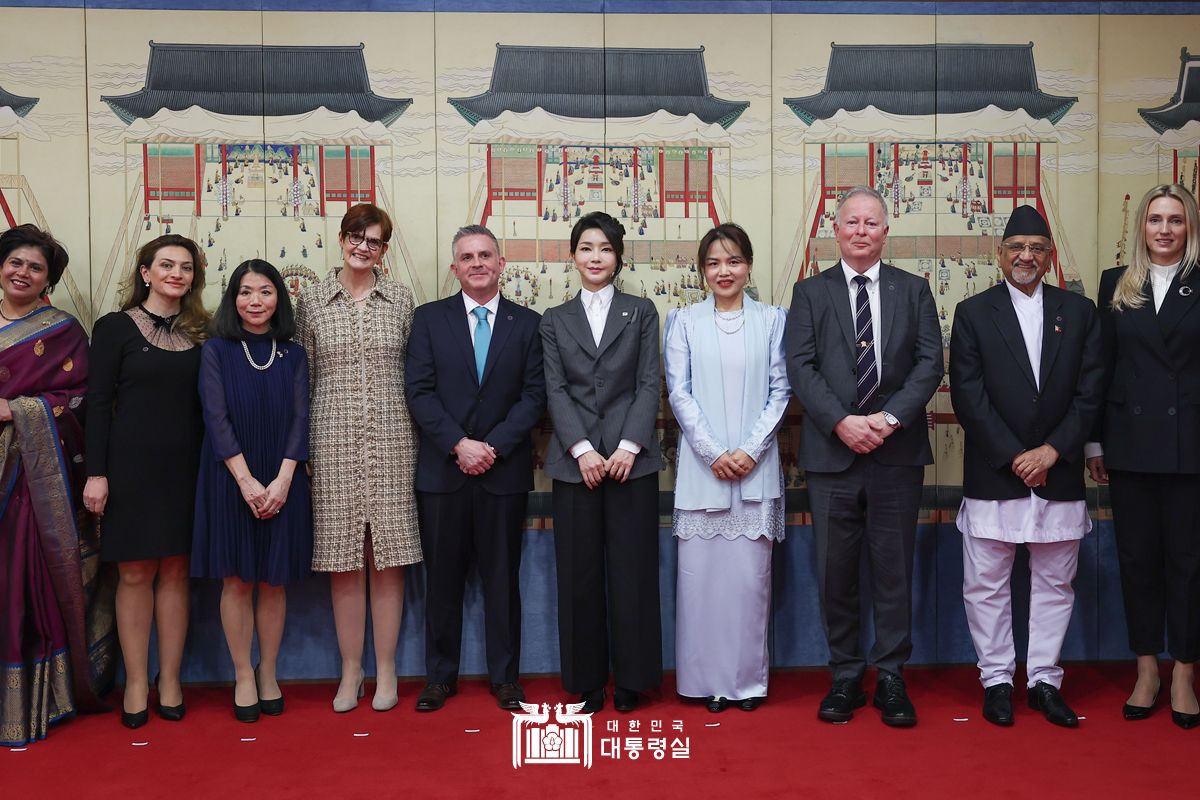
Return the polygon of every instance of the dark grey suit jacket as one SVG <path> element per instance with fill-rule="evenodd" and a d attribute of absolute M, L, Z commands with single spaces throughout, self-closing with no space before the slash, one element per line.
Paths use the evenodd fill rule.
<path fill-rule="evenodd" d="M 1103 372 L 1099 319 L 1095 305 L 1088 298 L 1048 285 L 1043 286 L 1043 329 L 1039 375 L 1035 381 L 1020 325 L 1007 285 L 1001 284 L 957 304 L 950 347 L 951 399 L 965 436 L 963 491 L 966 497 L 985 500 L 1027 498 L 1031 490 L 1010 469 L 1017 454 L 1048 442 L 1061 456 L 1048 473 L 1046 485 L 1032 490 L 1046 500 L 1084 500 L 1083 445 L 1099 413 Z"/>
<path fill-rule="evenodd" d="M 880 265 L 880 306 L 882 345 L 879 388 L 866 409 L 858 409 L 855 336 L 846 278 L 840 263 L 795 285 L 785 333 L 788 379 L 804 411 L 798 459 L 800 468 L 818 472 L 840 472 L 852 465 L 855 455 L 834 432 L 835 425 L 846 416 L 886 410 L 898 418 L 902 426 L 869 455 L 881 463 L 892 465 L 925 465 L 933 462 L 925 416 L 926 406 L 944 375 L 943 345 L 934 302 L 928 281 L 887 264 Z"/>
<path fill-rule="evenodd" d="M 583 481 L 576 461 L 567 449 L 585 437 L 606 458 L 624 438 L 643 446 L 628 477 L 638 478 L 663 468 L 656 430 L 661 395 L 658 314 L 653 302 L 617 291 L 612 299 L 600 344 L 596 346 L 580 296 L 547 311 L 539 324 L 542 338 L 549 414 L 555 429 L 546 454 L 545 474 L 553 479 L 575 483 Z"/>

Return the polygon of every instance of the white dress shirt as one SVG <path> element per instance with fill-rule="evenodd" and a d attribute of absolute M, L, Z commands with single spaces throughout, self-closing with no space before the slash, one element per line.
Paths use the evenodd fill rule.
<path fill-rule="evenodd" d="M 609 310 L 615 294 L 615 287 L 610 283 L 595 293 L 585 288 L 581 288 L 580 297 L 595 344 L 598 347 L 602 338 Z M 574 443 L 569 449 L 570 456 L 577 459 L 584 454 L 595 449 L 590 441 L 585 438 Z M 617 447 L 636 455 L 642 450 L 642 445 L 622 438 Z"/>
<path fill-rule="evenodd" d="M 879 283 L 882 262 L 878 261 L 862 274 L 850 268 L 843 260 L 840 264 L 845 276 L 848 286 L 852 326 L 856 324 L 858 284 L 853 279 L 860 274 L 867 278 L 868 282 L 866 287 L 872 320 L 873 344 L 878 377 L 882 380 L 882 328 Z"/>
<path fill-rule="evenodd" d="M 1149 277 L 1151 285 L 1152 297 L 1156 314 L 1160 310 L 1167 292 L 1182 262 L 1176 262 L 1175 264 L 1163 266 L 1150 263 Z M 1084 448 L 1085 459 L 1103 456 L 1102 444 L 1098 442 L 1087 442 Z"/>
<path fill-rule="evenodd" d="M 1092 528 L 1085 500 L 1065 501 L 1046 500 L 1031 490 L 1028 497 L 1002 500 L 987 500 L 964 497 L 957 517 L 957 528 L 963 533 L 973 537 L 1013 543 L 1040 543 L 1066 541 L 1082 539 Z M 1029 296 L 1005 281 L 1016 314 L 1035 381 L 1040 389 L 1040 369 L 1043 328 L 1043 284 L 1038 283 L 1033 295 Z"/>
<path fill-rule="evenodd" d="M 489 328 L 494 334 L 496 316 L 498 312 L 498 305 L 500 295 L 498 291 L 487 303 L 479 304 L 471 298 L 464 292 L 462 296 L 465 306 L 471 340 L 473 342 L 478 320 L 474 313 L 474 309 L 481 305 L 488 310 L 487 318 L 489 324 Z"/>

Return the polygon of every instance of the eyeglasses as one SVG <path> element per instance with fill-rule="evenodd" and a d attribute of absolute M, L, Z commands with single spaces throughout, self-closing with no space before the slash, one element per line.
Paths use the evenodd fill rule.
<path fill-rule="evenodd" d="M 1018 254 L 1028 250 L 1032 256 L 1038 256 L 1046 254 L 1050 252 L 1052 248 L 1049 246 L 1038 244 L 1003 243 L 1002 247 L 1011 254 Z"/>
<path fill-rule="evenodd" d="M 365 242 L 369 251 L 379 251 L 382 247 L 384 243 L 379 239 L 366 237 L 362 232 L 348 233 L 347 238 L 351 245 L 357 247 Z"/>

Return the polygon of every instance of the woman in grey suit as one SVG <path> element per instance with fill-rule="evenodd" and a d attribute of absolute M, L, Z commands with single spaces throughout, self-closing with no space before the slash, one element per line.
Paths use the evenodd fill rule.
<path fill-rule="evenodd" d="M 698 260 L 711 295 L 704 301 L 670 313 L 663 339 L 669 401 L 681 431 L 676 477 L 674 527 L 678 547 L 676 671 L 678 693 L 685 698 L 704 698 L 711 713 L 722 712 L 732 702 L 752 712 L 767 695 L 769 660 L 767 637 L 770 604 L 772 547 L 784 537 L 783 479 L 776 436 L 790 397 L 783 342 L 785 310 L 758 302 L 745 294 L 753 259 L 751 243 L 742 227 L 726 222 L 706 234 L 699 246 Z"/>
<path fill-rule="evenodd" d="M 614 705 L 621 712 L 635 709 L 641 693 L 659 687 L 662 679 L 661 632 L 658 579 L 657 475 L 662 465 L 656 434 L 660 389 L 657 312 L 652 302 L 617 291 L 613 283 L 622 266 L 624 228 L 612 216 L 596 211 L 580 218 L 572 230 L 570 247 L 583 287 L 575 298 L 546 312 L 541 322 L 548 407 L 554 430 L 546 458 L 545 473 L 553 479 L 553 510 L 557 571 L 561 672 L 565 690 L 579 693 L 587 711 L 601 710 L 608 676 L 610 631 L 615 684 Z"/>

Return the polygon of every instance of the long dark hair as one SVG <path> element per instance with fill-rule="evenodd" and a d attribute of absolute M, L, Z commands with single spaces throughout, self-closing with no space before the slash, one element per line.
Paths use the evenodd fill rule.
<path fill-rule="evenodd" d="M 295 334 L 295 317 L 290 297 L 279 272 L 271 263 L 260 259 L 250 259 L 239 264 L 230 276 L 227 288 L 213 317 L 210 327 L 212 337 L 236 340 L 244 339 L 246 334 L 236 308 L 236 299 L 244 277 L 251 272 L 268 278 L 277 293 L 277 305 L 270 322 L 272 338 L 281 341 L 291 340 Z"/>
<path fill-rule="evenodd" d="M 123 288 L 123 298 L 120 308 L 124 311 L 141 305 L 149 297 L 149 289 L 140 272 L 142 267 L 148 268 L 153 264 L 158 252 L 165 247 L 180 247 L 188 251 L 193 261 L 193 279 L 189 290 L 181 300 L 180 312 L 173 323 L 173 328 L 185 334 L 194 342 L 198 343 L 206 339 L 210 316 L 203 304 L 202 294 L 205 284 L 206 259 L 198 244 L 189 238 L 176 234 L 167 234 L 156 238 L 142 246 L 138 252 L 132 272 Z"/>

